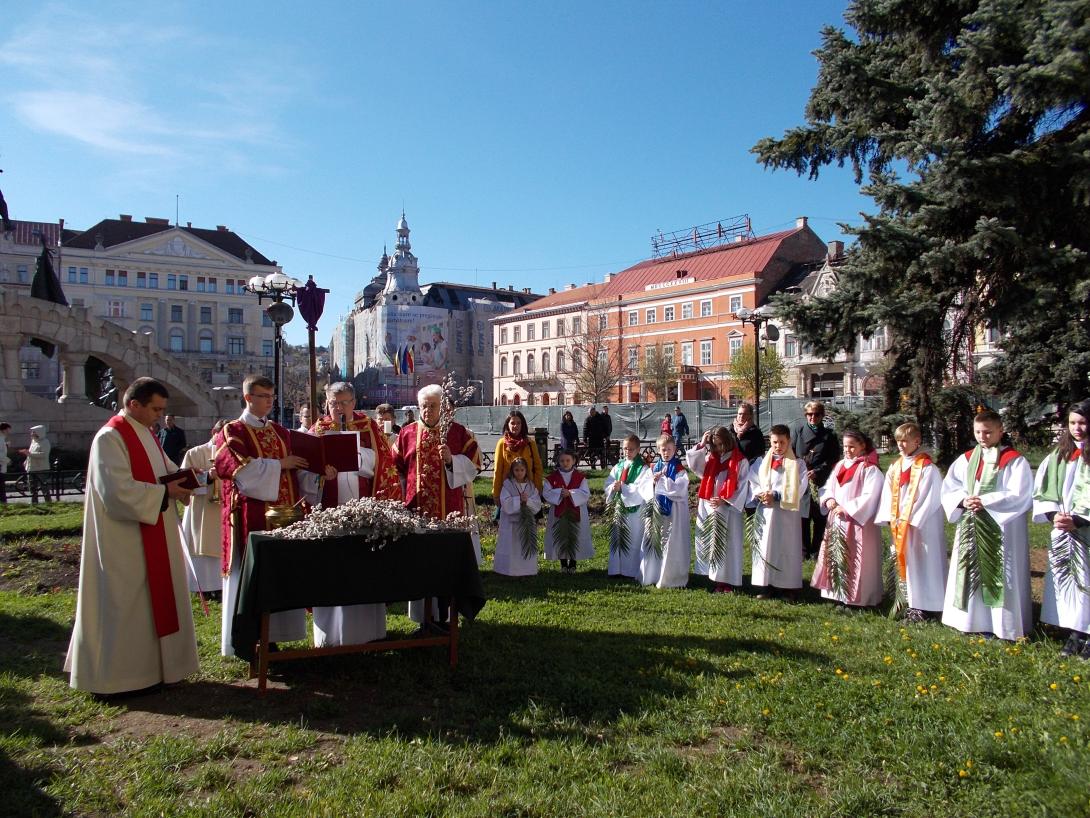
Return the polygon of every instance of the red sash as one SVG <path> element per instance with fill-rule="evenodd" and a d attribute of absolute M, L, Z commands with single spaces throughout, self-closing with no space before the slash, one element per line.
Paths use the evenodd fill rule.
<path fill-rule="evenodd" d="M 161 638 L 180 630 L 177 607 L 174 593 L 166 535 L 162 513 L 153 525 L 139 523 L 146 565 L 146 571 L 154 621 L 157 635 Z M 153 484 L 157 483 L 150 460 L 137 432 L 123 416 L 115 415 L 105 425 L 119 432 L 129 455 L 132 476 L 135 481 Z"/>
<path fill-rule="evenodd" d="M 735 446 L 731 451 L 728 460 L 720 462 L 715 454 L 709 455 L 700 484 L 698 492 L 698 498 L 706 500 L 711 499 L 714 493 L 714 487 L 718 474 L 724 470 L 728 472 L 723 488 L 719 491 L 719 497 L 723 499 L 730 499 L 737 490 L 739 465 L 744 459 L 739 447 Z"/>
<path fill-rule="evenodd" d="M 997 461 L 996 470 L 999 471 L 1016 458 L 1022 455 L 1012 447 L 1008 447 L 1000 452 Z M 982 475 L 983 465 L 983 457 L 978 465 L 977 473 L 975 477 L 978 481 Z M 971 458 L 973 450 L 968 450 L 964 456 L 967 461 Z"/>
<path fill-rule="evenodd" d="M 579 470 L 573 470 L 570 481 L 566 486 L 560 471 L 555 471 L 546 478 L 550 486 L 557 489 L 567 488 L 569 491 L 580 488 L 584 480 L 584 476 Z M 570 497 L 562 497 L 560 503 L 554 506 L 554 516 L 558 518 L 569 512 L 573 512 L 575 520 L 581 520 L 581 508 L 573 503 Z"/>

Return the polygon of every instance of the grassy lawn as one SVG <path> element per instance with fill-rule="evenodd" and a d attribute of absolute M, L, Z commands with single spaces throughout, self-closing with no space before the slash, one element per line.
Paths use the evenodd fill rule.
<path fill-rule="evenodd" d="M 800 604 L 757 600 L 750 594 L 712 595 L 698 578 L 687 591 L 647 589 L 605 577 L 606 525 L 595 528 L 598 557 L 569 577 L 547 563 L 535 578 L 515 579 L 483 574 L 488 602 L 477 621 L 465 627 L 459 669 L 450 673 L 442 650 L 344 657 L 276 665 L 270 694 L 259 701 L 240 661 L 218 657 L 219 608 L 207 619 L 195 605 L 202 674 L 160 693 L 104 704 L 68 688 L 61 668 L 76 600 L 71 587 L 9 581 L 0 595 L 0 814 L 299 816 L 340 815 L 420 816 L 703 815 L 971 816 L 1080 815 L 1090 813 L 1090 663 L 1059 657 L 1059 641 L 1043 632 L 1020 644 L 976 640 L 934 623 L 904 627 L 872 612 L 841 616 L 809 594 Z M 10 534 L 16 517 L 0 517 L 6 547 L 50 551 L 49 538 Z M 411 629 L 400 605 L 389 616 L 391 632 Z M 1044 545 L 1045 530 L 1034 525 L 1034 544 Z M 8 550 L 3 565 L 22 564 Z"/>

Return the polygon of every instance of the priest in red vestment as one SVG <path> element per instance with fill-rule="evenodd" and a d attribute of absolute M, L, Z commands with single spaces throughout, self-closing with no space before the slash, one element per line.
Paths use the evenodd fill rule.
<path fill-rule="evenodd" d="M 394 500 L 402 500 L 399 477 L 389 443 L 380 426 L 364 412 L 353 411 L 357 399 L 351 383 L 339 382 L 326 387 L 328 414 L 318 420 L 310 431 L 316 435 L 344 432 L 358 434 L 359 471 L 334 472 L 330 466 L 330 474 L 320 475 L 307 471 L 300 471 L 300 484 L 309 503 L 329 508 L 363 497 Z M 361 605 L 313 608 L 315 646 L 322 647 L 363 643 L 383 638 L 386 634 L 386 604 Z"/>
<path fill-rule="evenodd" d="M 440 440 L 440 417 L 443 392 L 441 386 L 433 384 L 422 388 L 418 394 L 419 420 L 402 427 L 398 435 L 395 458 L 398 471 L 405 480 L 405 506 L 431 517 L 442 519 L 453 513 L 466 514 L 465 486 L 470 488 L 480 469 L 480 456 L 477 441 L 467 428 L 456 422 L 451 421 L 445 440 Z M 422 602 L 412 602 L 409 607 L 409 615 L 416 621 L 422 621 Z M 447 614 L 441 610 L 440 618 Z"/>
<path fill-rule="evenodd" d="M 242 561 L 249 532 L 265 530 L 265 512 L 270 505 L 295 505 L 299 499 L 294 470 L 307 466 L 305 459 L 291 454 L 288 431 L 281 425 L 265 419 L 273 405 L 274 385 L 267 377 L 252 375 L 244 379 L 243 390 L 246 407 L 239 419 L 226 424 L 215 438 L 215 469 L 222 481 L 223 547 L 223 612 L 221 651 L 224 656 L 235 655 L 231 643 L 231 628 L 236 602 Z M 270 619 L 270 642 L 295 641 L 306 639 L 305 611 L 301 609 L 273 614 Z"/>

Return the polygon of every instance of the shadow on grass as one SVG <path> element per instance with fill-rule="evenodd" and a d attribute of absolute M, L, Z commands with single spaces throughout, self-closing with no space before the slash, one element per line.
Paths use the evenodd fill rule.
<path fill-rule="evenodd" d="M 439 649 L 327 658 L 273 665 L 278 686 L 260 699 L 252 686 L 201 681 L 123 703 L 130 710 L 176 717 L 297 725 L 331 733 L 417 736 L 442 734 L 446 740 L 490 742 L 504 736 L 521 736 L 528 740 L 588 735 L 608 728 L 620 718 L 665 707 L 698 694 L 704 675 L 718 674 L 722 678 L 744 678 L 749 671 L 723 672 L 721 659 L 737 654 L 778 650 L 781 654 L 802 662 L 822 661 L 821 654 L 783 648 L 782 644 L 753 639 L 654 635 L 573 630 L 569 628 L 476 622 L 465 628 L 459 669 L 451 673 Z"/>
<path fill-rule="evenodd" d="M 27 680 L 57 673 L 57 653 L 68 637 L 67 629 L 46 618 L 34 616 L 15 616 L 0 612 L 0 673 Z M 24 816 L 58 816 L 63 814 L 59 804 L 44 792 L 44 787 L 57 772 L 47 767 L 24 766 L 0 751 L 0 790 L 3 794 L 3 805 L 0 809 L 4 814 Z M 19 686 L 7 684 L 0 686 L 0 724 L 4 734 L 29 747 L 62 744 L 68 741 L 68 735 L 35 709 L 35 700 Z"/>

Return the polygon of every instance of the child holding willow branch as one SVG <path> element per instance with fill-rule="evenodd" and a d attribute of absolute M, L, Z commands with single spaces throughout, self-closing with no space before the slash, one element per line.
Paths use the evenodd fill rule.
<path fill-rule="evenodd" d="M 944 601 L 942 623 L 963 632 L 992 634 L 1007 641 L 1025 636 L 1033 627 L 1029 568 L 1028 516 L 1033 500 L 1033 474 L 1025 458 L 1004 442 L 1004 427 L 1001 417 L 993 410 L 985 410 L 974 416 L 974 436 L 979 444 L 952 464 L 942 485 L 942 503 L 949 521 L 957 524 Z"/>
<path fill-rule="evenodd" d="M 880 604 L 883 597 L 881 539 L 874 521 L 882 491 L 882 474 L 878 466 L 877 454 L 868 436 L 856 430 L 848 429 L 842 435 L 844 457 L 835 467 L 821 494 L 820 511 L 828 516 L 825 535 L 817 557 L 811 585 L 820 590 L 823 598 L 834 600 L 845 610 L 847 606 L 872 607 Z"/>
<path fill-rule="evenodd" d="M 504 481 L 499 495 L 500 518 L 493 568 L 496 573 L 511 576 L 529 576 L 538 574 L 538 531 L 536 514 L 542 507 L 539 491 L 531 480 L 528 462 L 519 456 L 510 463 L 508 476 Z"/>
<path fill-rule="evenodd" d="M 1090 554 L 1090 446 L 1087 441 L 1090 434 L 1090 399 L 1070 407 L 1057 446 L 1040 465 L 1037 472 L 1033 511 L 1033 521 L 1052 523 L 1048 570 L 1044 581 L 1041 621 L 1071 631 L 1061 654 L 1090 660 Z"/>

